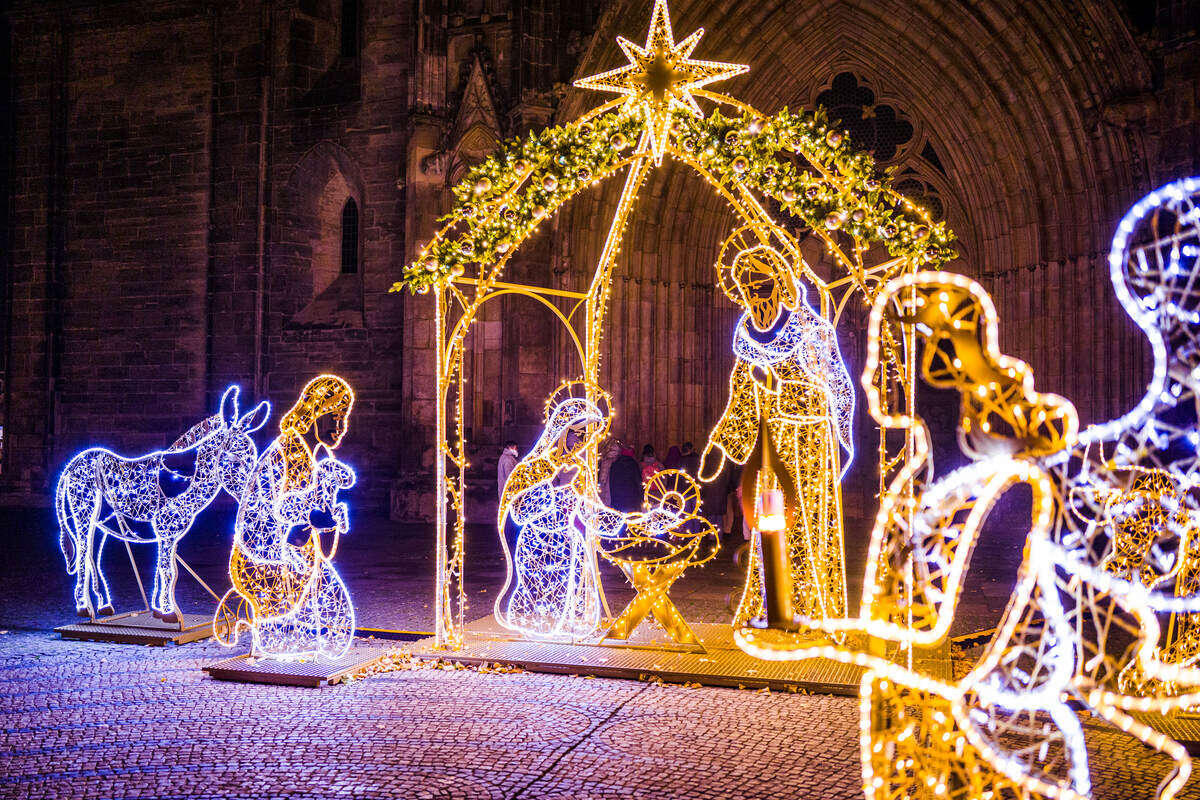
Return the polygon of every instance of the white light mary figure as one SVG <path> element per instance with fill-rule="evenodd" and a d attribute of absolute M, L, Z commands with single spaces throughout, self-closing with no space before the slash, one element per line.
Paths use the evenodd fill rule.
<path fill-rule="evenodd" d="M 596 634 L 600 621 L 600 584 L 593 545 L 599 537 L 618 536 L 628 521 L 654 531 L 666 531 L 678 523 L 678 515 L 662 507 L 629 516 L 610 509 L 600 501 L 595 473 L 589 466 L 589 454 L 606 435 L 611 417 L 609 398 L 603 391 L 577 381 L 562 385 L 548 400 L 545 429 L 537 442 L 510 474 L 500 500 L 498 529 L 503 532 L 506 519 L 512 519 L 519 531 L 513 550 L 500 535 L 508 567 L 507 579 L 494 604 L 495 617 L 499 625 L 533 639 L 577 640 Z"/>

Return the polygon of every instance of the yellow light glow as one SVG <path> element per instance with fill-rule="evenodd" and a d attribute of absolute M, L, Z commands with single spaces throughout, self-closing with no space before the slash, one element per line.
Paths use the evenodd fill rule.
<path fill-rule="evenodd" d="M 671 112 L 677 109 L 701 116 L 701 111 L 693 96 L 695 90 L 712 83 L 748 71 L 749 66 L 691 59 L 690 55 L 705 32 L 699 29 L 678 43 L 674 41 L 667 0 L 655 0 L 645 46 L 641 47 L 622 37 L 617 37 L 617 43 L 629 60 L 628 65 L 575 81 L 575 87 L 612 92 L 623 95 L 628 113 L 640 115 L 645 119 L 645 131 L 637 150 L 638 154 L 651 154 L 656 165 L 661 163 L 666 148 L 671 122 Z"/>

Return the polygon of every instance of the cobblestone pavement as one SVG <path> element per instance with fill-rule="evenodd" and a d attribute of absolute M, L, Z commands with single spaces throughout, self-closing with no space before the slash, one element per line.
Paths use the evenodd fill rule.
<path fill-rule="evenodd" d="M 607 798 L 860 798 L 855 703 L 852 699 L 675 686 L 575 677 L 423 669 L 389 673 L 319 690 L 223 683 L 206 678 L 201 667 L 228 655 L 212 641 L 178 647 L 154 648 L 59 641 L 49 630 L 69 618 L 70 593 L 47 514 L 0 512 L 0 579 L 4 583 L 0 641 L 0 798 L 226 797 L 231 798 L 544 798 L 556 800 Z M 363 519 L 338 557 L 366 624 L 427 628 L 429 532 Z M 1169 764 L 1115 731 L 1088 727 L 1097 798 L 1152 797 Z M 685 614 L 719 620 L 725 593 L 736 584 L 736 569 L 722 560 L 681 590 Z M 209 531 L 198 530 L 183 552 L 219 592 L 226 544 L 219 512 Z M 496 590 L 502 575 L 494 566 L 472 572 L 470 586 L 483 598 Z M 191 610 L 202 610 L 205 595 L 180 579 L 180 592 Z M 993 613 L 983 592 L 968 600 L 980 620 Z M 1016 567 L 1011 547 L 989 555 L 990 563 Z M 493 551 L 480 534 L 476 547 L 483 563 Z M 1200 799 L 1200 785 L 1194 779 L 1183 796 Z M 490 613 L 490 602 L 474 601 L 476 616 Z M 119 580 L 128 606 L 137 591 Z"/>

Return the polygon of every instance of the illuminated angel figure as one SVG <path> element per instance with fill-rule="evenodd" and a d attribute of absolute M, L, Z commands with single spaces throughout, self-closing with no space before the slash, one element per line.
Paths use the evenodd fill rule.
<path fill-rule="evenodd" d="M 494 603 L 495 618 L 502 626 L 531 637 L 555 639 L 581 639 L 595 634 L 600 622 L 599 577 L 594 556 L 597 539 L 618 537 L 627 523 L 635 524 L 648 536 L 667 532 L 679 523 L 681 517 L 666 504 L 643 513 L 623 514 L 601 504 L 594 474 L 588 467 L 588 452 L 603 439 L 611 419 L 609 397 L 596 387 L 573 381 L 562 386 L 546 402 L 546 428 L 530 452 L 518 463 L 508 478 L 500 503 L 498 526 L 508 568 L 505 583 Z M 515 547 L 511 552 L 503 533 L 507 517 L 520 528 Z"/>
<path fill-rule="evenodd" d="M 1115 421 L 1088 429 L 1081 437 L 1080 473 L 1071 473 L 1072 463 L 1062 466 L 1073 482 L 1070 523 L 1110 573 L 1170 592 L 1181 598 L 1200 593 L 1200 543 L 1196 489 L 1200 484 L 1200 289 L 1200 179 L 1191 178 L 1163 186 L 1135 205 L 1121 222 L 1109 257 L 1110 275 L 1119 300 L 1150 341 L 1155 366 L 1151 384 L 1138 406 Z M 1200 661 L 1200 614 L 1172 616 L 1158 657 L 1167 663 L 1190 667 Z M 1148 679 L 1130 663 L 1120 677 L 1123 690 L 1149 696 L 1184 689 Z"/>
<path fill-rule="evenodd" d="M 218 637 L 223 645 L 234 645 L 243 630 L 252 635 L 252 655 L 279 658 L 340 657 L 350 648 L 354 633 L 354 613 L 349 592 L 331 563 L 339 540 L 349 530 L 348 508 L 338 500 L 337 493 L 354 485 L 355 477 L 351 468 L 331 456 L 345 435 L 354 399 L 350 386 L 338 376 L 320 375 L 305 386 L 295 406 L 281 419 L 279 436 L 267 447 L 251 474 L 239 507 L 229 568 L 233 586 L 218 608 L 215 622 L 228 624 L 228 634 Z M 306 539 L 299 547 L 288 540 L 296 527 Z"/>
<path fill-rule="evenodd" d="M 74 456 L 60 475 L 56 490 L 56 508 L 60 529 L 60 546 L 66 558 L 68 573 L 75 575 L 74 599 L 80 616 L 95 616 L 97 598 L 101 616 L 113 613 L 111 594 L 100 563 L 108 536 L 136 543 L 157 543 L 158 549 L 153 590 L 149 603 L 154 615 L 170 623 L 182 620 L 173 594 L 178 573 L 176 548 L 197 517 L 222 489 L 237 499 L 257 458 L 257 448 L 249 435 L 264 425 L 271 409 L 265 400 L 243 416 L 238 410 L 238 386 L 231 386 L 222 395 L 219 412 L 192 427 L 167 449 L 131 459 L 101 448 L 91 448 Z"/>
<path fill-rule="evenodd" d="M 1198 698 L 1198 694 L 1148 698 L 1132 696 L 1118 689 L 1116 677 L 1131 662 L 1147 677 L 1193 688 L 1200 685 L 1200 671 L 1163 663 L 1155 647 L 1161 631 L 1155 614 L 1200 608 L 1200 598 L 1174 598 L 1106 572 L 1085 535 L 1072 525 L 1067 500 L 1077 480 L 1061 467 L 1078 448 L 1076 410 L 1061 397 L 1036 392 L 1028 366 L 998 352 L 995 309 L 983 289 L 967 278 L 947 273 L 920 273 L 890 281 L 872 311 L 865 383 L 873 416 L 886 428 L 913 431 L 916 458 L 896 477 L 883 498 L 872 536 L 860 618 L 805 620 L 824 633 L 859 632 L 909 646 L 933 646 L 946 639 L 980 529 L 1000 496 L 1022 483 L 1032 492 L 1032 511 L 1025 558 L 1004 617 L 979 662 L 963 679 L 951 683 L 845 647 L 817 646 L 802 638 L 744 628 L 735 635 L 744 650 L 765 658 L 803 658 L 818 654 L 868 667 L 862 686 L 863 781 L 869 798 L 1031 796 L 1076 799 L 1090 797 L 1091 785 L 1084 731 L 1074 707 L 1081 707 L 1174 759 L 1175 768 L 1159 786 L 1159 797 L 1173 798 L 1190 775 L 1190 761 L 1182 746 L 1131 717 L 1129 711 L 1167 710 Z M 881 326 L 911 324 L 922 341 L 921 374 L 930 385 L 957 389 L 962 397 L 958 442 L 975 463 L 922 485 L 917 474 L 929 465 L 928 433 L 919 417 L 884 413 L 875 380 Z"/>
<path fill-rule="evenodd" d="M 743 466 L 742 501 L 748 520 L 758 519 L 758 506 L 768 491 L 782 491 L 787 534 L 766 537 L 757 529 L 745 592 L 735 615 L 734 626 L 763 615 L 772 627 L 792 627 L 796 613 L 818 618 L 844 616 L 846 608 L 840 481 L 844 471 L 838 446 L 845 450 L 847 466 L 853 455 L 851 427 L 854 407 L 853 389 L 831 325 L 808 305 L 805 288 L 778 250 L 762 244 L 739 251 L 730 263 L 722 264 L 721 284 L 727 295 L 747 309 L 735 327 L 733 345 L 736 361 L 731 377 L 729 404 L 711 432 L 700 467 L 700 479 L 710 481 L 720 472 L 726 457 Z M 782 565 L 781 574 L 770 574 L 774 564 Z"/>

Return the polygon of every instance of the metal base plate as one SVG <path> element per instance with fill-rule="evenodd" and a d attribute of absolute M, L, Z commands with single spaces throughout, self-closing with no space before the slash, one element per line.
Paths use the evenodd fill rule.
<path fill-rule="evenodd" d="M 498 663 L 537 672 L 633 679 L 655 678 L 672 683 L 697 683 L 702 685 L 786 690 L 790 689 L 857 697 L 862 669 L 818 657 L 800 661 L 762 661 L 742 652 L 734 642 L 730 625 L 695 623 L 690 624 L 707 652 L 686 651 L 669 641 L 655 641 L 646 635 L 646 625 L 630 641 L 577 644 L 524 640 L 499 627 L 491 616 L 466 625 L 464 647 L 457 651 L 435 649 L 433 638 L 414 643 L 412 651 L 416 658 L 445 660 L 475 665 Z M 657 637 L 667 639 L 660 630 Z"/>
<path fill-rule="evenodd" d="M 1184 745 L 1190 754 L 1194 756 L 1200 755 L 1200 714 L 1189 712 L 1177 712 L 1167 715 L 1139 713 L 1132 714 L 1136 719 Z"/>
<path fill-rule="evenodd" d="M 148 610 L 132 614 L 75 623 L 58 627 L 54 630 L 65 639 L 163 646 L 170 644 L 182 644 L 210 637 L 213 633 L 213 619 L 211 615 L 183 614 L 183 630 L 176 624 L 164 622 L 156 618 Z"/>
<path fill-rule="evenodd" d="M 204 667 L 205 671 L 213 678 L 221 680 L 317 688 L 335 681 L 346 675 L 358 671 L 383 657 L 388 651 L 384 648 L 355 645 L 341 658 L 336 660 L 278 661 L 266 658 L 252 659 L 247 655 L 238 656 Z"/>

